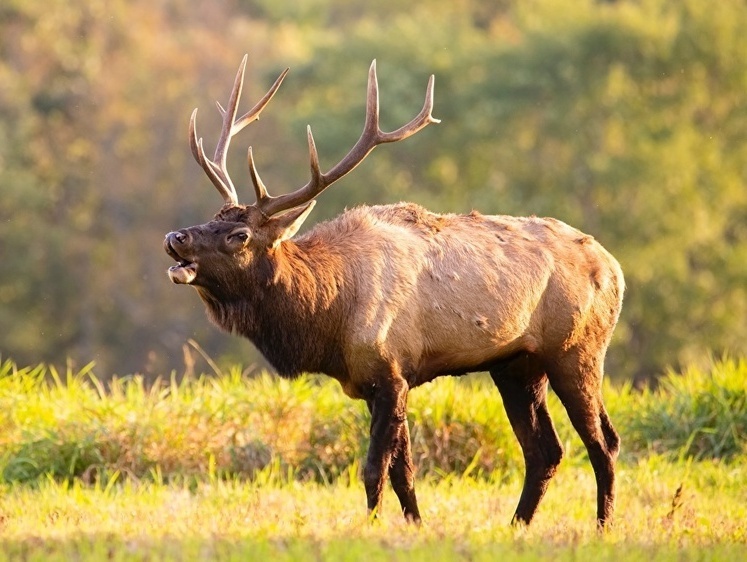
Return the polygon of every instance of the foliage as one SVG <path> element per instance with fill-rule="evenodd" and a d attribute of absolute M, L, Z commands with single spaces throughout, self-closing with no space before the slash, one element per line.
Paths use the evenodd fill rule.
<path fill-rule="evenodd" d="M 4 482 L 38 482 L 46 477 L 95 483 L 121 478 L 195 482 L 205 477 L 255 479 L 261 474 L 278 473 L 292 480 L 326 482 L 356 479 L 368 445 L 369 416 L 363 403 L 346 398 L 337 384 L 329 380 L 305 376 L 289 382 L 266 373 L 248 379 L 238 369 L 213 377 L 161 380 L 147 386 L 140 376 L 113 379 L 105 386 L 87 369 L 62 375 L 52 368 L 18 368 L 7 360 L 0 369 L 0 473 Z M 636 462 L 654 455 L 670 460 L 709 459 L 736 462 L 747 457 L 747 361 L 723 360 L 706 371 L 693 368 L 680 375 L 669 373 L 656 390 L 635 391 L 630 385 L 608 386 L 604 395 L 612 418 L 623 439 L 623 461 Z M 488 378 L 472 377 L 465 379 L 445 379 L 414 390 L 410 397 L 410 420 L 414 459 L 421 478 L 449 479 L 456 475 L 501 481 L 515 478 L 523 472 L 521 453 L 503 411 L 500 396 Z M 588 466 L 584 449 L 558 401 L 551 395 L 551 412 L 567 452 L 564 464 Z"/>
<path fill-rule="evenodd" d="M 188 153 L 185 124 L 193 106 L 201 107 L 200 128 L 209 146 L 219 127 L 211 100 L 224 98 L 241 55 L 250 52 L 247 97 L 259 96 L 284 65 L 293 71 L 263 119 L 242 136 L 241 146 L 254 145 L 258 165 L 269 188 L 280 193 L 306 181 L 305 123 L 312 124 L 324 167 L 341 157 L 360 132 L 367 63 L 378 58 L 384 127 L 394 127 L 418 111 L 428 74 L 436 74 L 436 115 L 444 121 L 394 149 L 382 147 L 351 177 L 322 195 L 314 216 L 325 220 L 353 204 L 415 200 L 436 210 L 553 215 L 594 235 L 621 260 L 628 284 L 623 314 L 607 363 L 613 376 L 645 378 L 693 362 L 705 351 L 745 354 L 747 338 L 747 170 L 747 114 L 743 100 L 747 82 L 747 14 L 742 1 L 660 0 L 602 2 L 589 0 L 378 2 L 319 0 L 307 2 L 252 0 L 204 6 L 185 1 L 59 0 L 38 3 L 9 0 L 0 9 L 0 351 L 25 363 L 96 360 L 103 372 L 143 372 L 147 376 L 182 368 L 181 346 L 192 337 L 222 363 L 260 360 L 247 343 L 220 334 L 208 324 L 196 295 L 170 285 L 163 271 L 170 264 L 159 243 L 167 230 L 209 219 L 220 201 Z M 236 183 L 246 183 L 245 161 L 238 146 L 230 164 Z"/>
<path fill-rule="evenodd" d="M 646 388 L 634 399 L 638 406 L 632 409 L 622 406 L 630 395 L 639 394 L 626 386 L 620 393 L 620 403 L 614 401 L 614 412 L 626 429 L 626 443 L 628 447 L 664 455 L 673 460 L 690 458 L 701 459 L 717 458 L 730 459 L 747 452 L 747 361 L 725 360 L 715 363 L 709 372 L 691 368 L 681 373 L 670 372 L 660 380 L 657 389 Z"/>

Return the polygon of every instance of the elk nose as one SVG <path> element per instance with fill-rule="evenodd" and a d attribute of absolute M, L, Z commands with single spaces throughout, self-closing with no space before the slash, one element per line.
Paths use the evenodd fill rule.
<path fill-rule="evenodd" d="M 179 232 L 171 232 L 166 235 L 167 240 L 173 243 L 175 242 L 179 244 L 183 244 L 187 239 L 186 234 Z"/>

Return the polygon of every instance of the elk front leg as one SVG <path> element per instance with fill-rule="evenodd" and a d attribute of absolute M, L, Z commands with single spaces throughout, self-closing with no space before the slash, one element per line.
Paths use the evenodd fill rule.
<path fill-rule="evenodd" d="M 393 487 L 399 499 L 404 515 L 408 520 L 419 522 L 420 518 L 413 483 L 414 473 L 411 456 L 406 412 L 408 385 L 403 379 L 395 376 L 385 382 L 378 384 L 373 396 L 366 401 L 372 416 L 371 424 L 370 443 L 364 474 L 364 479 L 369 513 L 376 516 L 381 508 L 384 483 L 387 473 L 390 475 Z"/>

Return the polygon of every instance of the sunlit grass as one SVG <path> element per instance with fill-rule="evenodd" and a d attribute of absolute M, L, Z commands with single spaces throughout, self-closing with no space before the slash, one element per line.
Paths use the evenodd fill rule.
<path fill-rule="evenodd" d="M 105 385 L 87 369 L 62 373 L 44 367 L 18 368 L 8 361 L 0 366 L 0 475 L 5 482 L 28 482 L 50 474 L 57 478 L 81 478 L 90 483 L 117 472 L 123 477 L 143 478 L 158 470 L 165 478 L 199 476 L 211 471 L 225 477 L 253 478 L 254 473 L 275 462 L 294 472 L 296 479 L 330 482 L 358 469 L 367 449 L 369 415 L 363 403 L 348 399 L 333 380 L 306 376 L 289 382 L 265 373 L 252 378 L 243 377 L 239 368 L 221 376 L 178 381 L 173 377 L 147 385 L 140 376 L 118 378 Z M 605 401 L 623 441 L 622 460 L 630 463 L 654 454 L 674 460 L 718 458 L 727 460 L 747 454 L 747 362 L 727 360 L 715 363 L 709 371 L 692 369 L 681 375 L 669 373 L 656 390 L 637 391 L 627 386 L 605 388 Z M 521 452 L 504 414 L 500 396 L 490 380 L 480 376 L 462 379 L 443 379 L 411 391 L 409 410 L 413 450 L 419 476 L 453 474 L 498 478 L 511 478 L 522 470 Z M 585 451 L 555 396 L 550 394 L 550 408 L 566 450 L 566 463 L 586 463 Z"/>
<path fill-rule="evenodd" d="M 333 381 L 308 376 L 288 382 L 266 374 L 246 379 L 238 368 L 220 376 L 178 381 L 173 377 L 148 385 L 139 377 L 120 378 L 105 385 L 86 369 L 61 373 L 45 367 L 18 368 L 6 360 L 0 369 L 0 560 L 428 560 L 737 560 L 747 556 L 747 450 L 746 362 L 728 360 L 715 363 L 709 371 L 690 370 L 682 375 L 668 374 L 657 390 L 637 391 L 628 386 L 605 388 L 605 401 L 623 440 L 623 454 L 618 465 L 618 500 L 615 526 L 600 536 L 595 527 L 595 482 L 585 452 L 555 397 L 549 404 L 567 453 L 530 528 L 514 529 L 508 525 L 520 493 L 523 469 L 520 451 L 503 412 L 499 394 L 487 378 L 445 379 L 412 391 L 409 410 L 414 453 L 418 467 L 417 490 L 425 523 L 421 529 L 404 524 L 395 496 L 388 490 L 381 518 L 372 525 L 366 514 L 360 468 L 368 442 L 368 414 L 364 404 L 347 399 Z"/>
<path fill-rule="evenodd" d="M 2 543 L 0 551 L 8 555 L 24 544 L 54 553 L 72 549 L 104 553 L 104 545 L 138 560 L 224 559 L 228 554 L 270 554 L 281 559 L 360 559 L 350 555 L 372 552 L 376 559 L 404 559 L 404 553 L 415 553 L 417 559 L 489 559 L 492 552 L 515 559 L 575 559 L 582 554 L 613 561 L 623 552 L 648 558 L 707 559 L 721 553 L 747 553 L 747 492 L 742 484 L 747 478 L 747 469 L 710 462 L 680 464 L 656 459 L 620 470 L 620 496 L 615 526 L 601 536 L 594 526 L 594 480 L 590 470 L 571 466 L 559 471 L 531 528 L 515 529 L 508 526 L 520 489 L 520 478 L 504 483 L 458 477 L 418 482 L 425 523 L 421 529 L 406 524 L 399 513 L 395 496 L 387 491 L 382 518 L 372 525 L 365 515 L 362 484 L 357 480 L 329 485 L 291 481 L 269 469 L 259 483 L 208 479 L 196 485 L 128 481 L 107 487 L 44 480 L 36 486 L 5 485 L 0 496 Z"/>

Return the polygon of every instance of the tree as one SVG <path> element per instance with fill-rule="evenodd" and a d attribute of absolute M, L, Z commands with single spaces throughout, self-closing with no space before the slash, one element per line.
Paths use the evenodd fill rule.
<path fill-rule="evenodd" d="M 0 10 L 0 353 L 22 363 L 96 360 L 99 373 L 181 369 L 183 342 L 193 337 L 214 357 L 251 363 L 259 358 L 246 343 L 219 333 L 206 322 L 200 301 L 172 288 L 163 271 L 171 264 L 160 245 L 166 231 L 208 220 L 221 201 L 189 154 L 186 131 L 189 113 L 198 106 L 200 132 L 210 150 L 220 124 L 212 100 L 225 100 L 238 61 L 249 52 L 246 99 L 261 95 L 285 65 L 293 69 L 269 108 L 235 143 L 229 164 L 243 201 L 252 202 L 243 149 L 251 143 L 263 178 L 273 193 L 288 192 L 309 179 L 305 124 L 312 124 L 323 167 L 337 161 L 357 139 L 364 113 L 366 71 L 372 59 L 378 59 L 383 127 L 397 126 L 418 111 L 428 75 L 436 74 L 435 115 L 443 121 L 396 148 L 380 147 L 352 175 L 322 194 L 310 222 L 332 217 L 351 205 L 413 200 L 437 211 L 553 215 L 594 235 L 622 261 L 628 285 L 622 318 L 607 364 L 611 374 L 646 377 L 711 352 L 745 353 L 747 304 L 747 112 L 743 101 L 747 83 L 747 14 L 740 0 L 706 3 L 696 0 L 622 0 L 612 3 L 589 0 L 439 0 L 423 3 L 318 0 L 303 4 L 263 0 L 204 6 L 183 0 L 86 0 L 37 3 L 9 0 Z"/>

